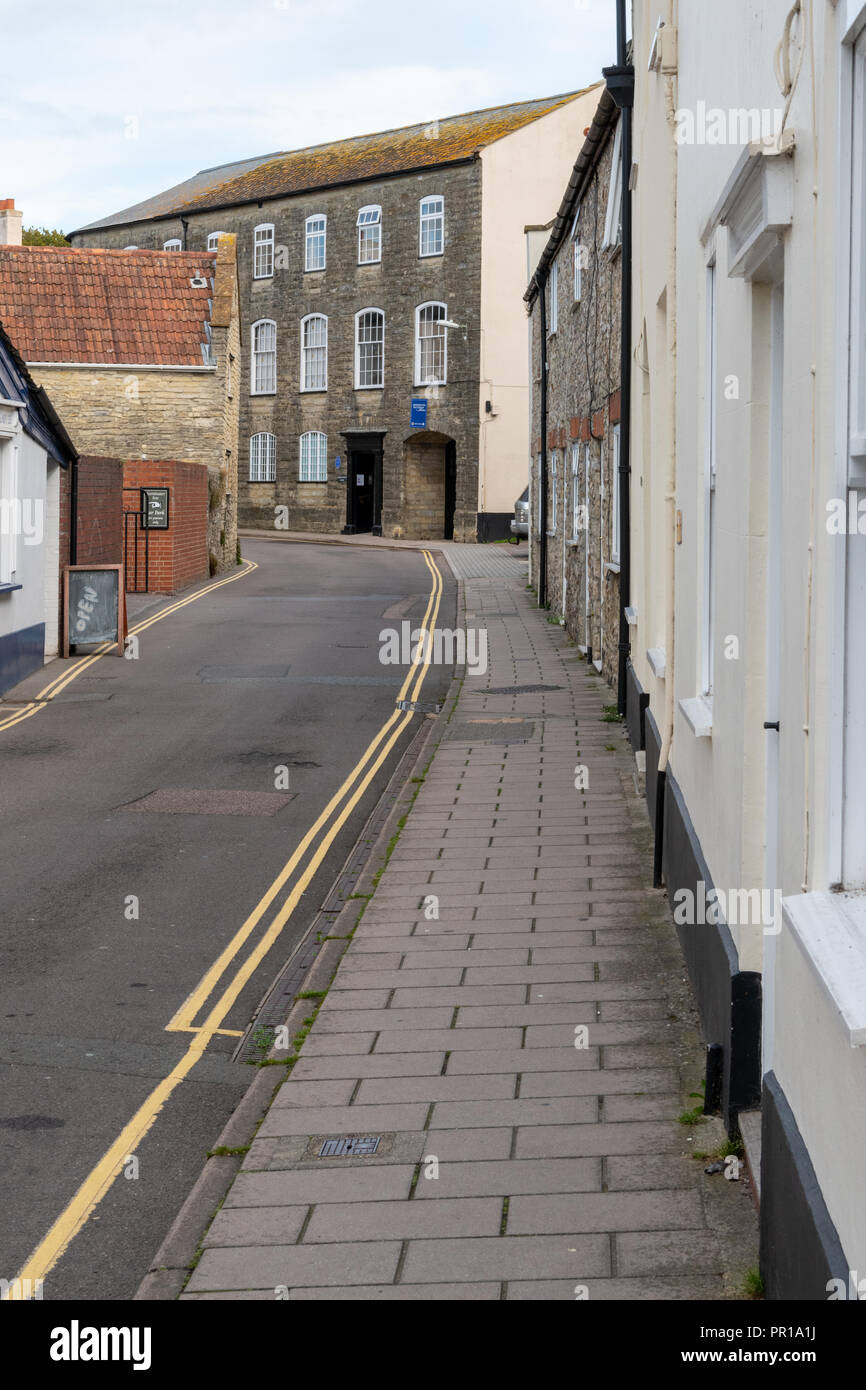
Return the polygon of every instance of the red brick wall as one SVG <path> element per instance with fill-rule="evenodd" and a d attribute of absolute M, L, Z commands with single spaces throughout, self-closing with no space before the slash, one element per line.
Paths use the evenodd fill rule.
<path fill-rule="evenodd" d="M 177 461 L 129 460 L 123 465 L 124 509 L 138 510 L 141 486 L 167 487 L 169 491 L 169 527 L 167 531 L 152 530 L 149 534 L 148 591 L 171 594 L 209 575 L 207 540 L 208 496 L 207 466 L 200 464 Z M 144 588 L 145 579 L 144 535 L 139 531 L 138 576 L 133 575 L 132 522 L 129 521 L 130 549 L 127 588 Z"/>
<path fill-rule="evenodd" d="M 116 564 L 122 562 L 122 506 L 123 462 L 115 458 L 83 456 L 78 461 L 78 531 L 77 564 Z M 69 564 L 70 557 L 71 468 L 63 470 L 61 475 L 60 520 L 60 549 L 61 565 Z"/>

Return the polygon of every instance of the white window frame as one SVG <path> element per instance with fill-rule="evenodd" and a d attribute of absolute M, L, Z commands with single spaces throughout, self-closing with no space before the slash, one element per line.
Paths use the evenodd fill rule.
<path fill-rule="evenodd" d="M 582 260 L 583 248 L 579 237 L 575 237 L 573 244 L 573 269 L 574 285 L 573 294 L 574 302 L 580 302 L 582 298 Z"/>
<path fill-rule="evenodd" d="M 299 482 L 327 483 L 327 436 L 323 431 L 304 431 L 299 438 L 299 469 L 298 476 Z M 312 463 L 316 476 L 304 476 L 305 466 L 309 473 L 311 466 L 309 458 L 305 461 L 304 457 L 305 449 L 304 440 L 317 440 L 316 456 Z M 317 441 L 324 441 L 323 445 Z"/>
<path fill-rule="evenodd" d="M 580 485 L 580 446 L 578 442 L 574 442 L 571 447 L 572 510 L 572 540 L 575 542 L 579 541 L 582 529 L 579 523 L 581 516 Z"/>
<path fill-rule="evenodd" d="M 328 390 L 328 316 L 317 312 L 306 315 L 301 321 L 300 330 L 300 349 L 301 353 L 300 372 L 300 392 L 305 393 L 320 393 Z M 307 367 L 312 365 L 315 358 L 306 356 L 323 350 L 324 350 L 324 383 L 320 385 L 307 385 L 308 376 Z M 305 340 L 307 326 L 316 320 L 324 323 L 324 343 L 308 345 Z"/>
<path fill-rule="evenodd" d="M 551 486 L 551 523 L 547 532 L 548 536 L 555 536 L 557 532 L 558 490 L 558 452 L 555 448 L 549 455 Z"/>
<path fill-rule="evenodd" d="M 447 322 L 448 318 L 447 303 L 436 301 L 426 301 L 415 308 L 415 368 L 414 377 L 416 386 L 422 386 L 443 385 L 447 384 L 448 330 L 446 326 L 441 335 L 424 335 L 428 337 L 441 337 L 443 345 L 442 350 L 442 374 L 438 379 L 430 380 L 423 380 L 421 373 L 421 344 L 422 340 L 420 332 L 421 316 L 424 310 L 431 309 L 439 309 L 443 311 L 438 321 Z"/>
<path fill-rule="evenodd" d="M 610 562 L 619 566 L 621 553 L 620 504 L 620 484 L 619 473 L 621 452 L 621 431 L 620 424 L 613 425 L 611 505 L 610 529 L 611 539 Z"/>
<path fill-rule="evenodd" d="M 355 315 L 354 341 L 355 345 L 354 361 L 355 359 L 354 386 L 356 390 L 380 390 L 384 388 L 385 350 L 385 315 L 383 310 L 371 306 L 358 311 Z M 361 342 L 359 336 L 362 317 L 368 314 L 374 314 L 379 316 L 381 323 L 381 363 L 380 380 L 375 383 L 361 383 Z"/>
<path fill-rule="evenodd" d="M 275 320 L 263 319 L 255 322 L 251 325 L 251 362 L 250 395 L 275 395 L 277 386 L 277 326 Z M 263 387 L 259 385 L 260 373 L 265 364 L 258 359 L 273 354 L 273 387 Z M 273 330 L 273 347 L 263 348 L 257 346 L 257 330 L 269 325 Z"/>
<path fill-rule="evenodd" d="M 271 483 L 276 481 L 276 436 L 267 431 L 262 431 L 250 436 L 249 482 Z"/>
<path fill-rule="evenodd" d="M 603 249 L 607 250 L 621 245 L 621 224 L 623 187 L 622 150 L 622 119 L 619 119 L 615 133 L 611 169 L 611 176 L 606 215 L 603 245 Z"/>
<path fill-rule="evenodd" d="M 14 584 L 18 562 L 17 541 L 20 511 L 18 455 L 18 426 L 16 421 L 16 433 L 9 436 L 0 436 L 0 497 L 6 504 L 0 517 L 0 585 Z"/>
<path fill-rule="evenodd" d="M 555 335 L 558 329 L 558 263 L 555 259 L 551 265 L 548 281 L 548 337 Z"/>
<path fill-rule="evenodd" d="M 701 665 L 701 694 L 706 699 L 712 698 L 714 679 L 716 549 L 717 545 L 716 508 L 717 399 L 716 378 L 718 320 L 717 309 L 718 284 L 716 263 L 714 255 L 706 266 L 705 313 L 705 346 L 704 497 L 704 538 Z"/>
<path fill-rule="evenodd" d="M 222 231 L 215 231 L 208 234 L 207 243 L 207 251 L 218 251 L 218 241 L 219 237 L 228 234 Z"/>
<path fill-rule="evenodd" d="M 164 242 L 162 248 L 164 252 L 176 252 L 182 250 L 182 240 L 179 238 L 173 238 Z"/>
<path fill-rule="evenodd" d="M 444 195 L 434 194 L 428 194 L 419 200 L 419 257 L 424 258 L 444 255 L 445 233 L 445 202 Z M 439 249 L 424 251 L 425 232 L 429 233 L 431 225 L 435 226 L 438 223 L 438 237 L 433 238 L 439 242 Z M 423 211 L 425 204 L 438 202 L 439 206 L 435 211 L 427 213 Z"/>
<path fill-rule="evenodd" d="M 382 210 L 380 205 L 367 205 L 359 209 L 356 222 L 358 236 L 357 261 L 358 265 L 376 264 L 381 262 L 382 256 Z M 368 249 L 368 243 L 364 235 L 371 227 L 376 229 L 375 245 L 376 255 L 362 255 L 362 251 Z"/>
<path fill-rule="evenodd" d="M 260 224 L 254 228 L 253 239 L 253 279 L 259 279 L 272 278 L 274 271 L 274 224 Z"/>
<path fill-rule="evenodd" d="M 326 269 L 327 251 L 327 215 L 323 213 L 309 215 L 305 220 L 305 253 L 304 268 L 306 273 L 322 271 Z M 312 250 L 317 247 L 321 242 L 321 263 L 313 264 Z"/>
<path fill-rule="evenodd" d="M 137 245 L 129 245 L 124 248 L 124 250 L 132 250 L 139 249 Z"/>

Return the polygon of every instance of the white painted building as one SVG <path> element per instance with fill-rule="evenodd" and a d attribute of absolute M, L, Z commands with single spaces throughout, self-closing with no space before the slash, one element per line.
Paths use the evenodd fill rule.
<path fill-rule="evenodd" d="M 708 1076 L 730 1128 L 751 1134 L 758 1106 L 762 1117 L 762 1269 L 769 1297 L 825 1299 L 830 1281 L 866 1267 L 866 1212 L 860 1170 L 866 1143 L 866 627 L 866 58 L 866 7 L 861 0 L 730 0 L 722 7 L 695 0 L 634 0 L 635 129 L 632 443 L 629 727 L 646 751 L 647 789 L 659 863 L 673 903 L 711 1054 Z M 723 899 L 725 911 L 690 920 L 703 886 Z M 838 534 L 863 498 L 862 534 Z"/>

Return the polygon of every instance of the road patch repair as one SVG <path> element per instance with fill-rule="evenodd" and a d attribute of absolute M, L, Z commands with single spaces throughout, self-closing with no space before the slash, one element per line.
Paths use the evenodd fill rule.
<path fill-rule="evenodd" d="M 667 900 L 652 884 L 651 836 L 624 727 L 605 716 L 606 685 L 527 598 L 523 579 L 466 578 L 464 604 L 488 631 L 490 658 L 486 675 L 456 679 L 438 717 L 429 718 L 411 780 L 380 834 L 377 850 L 327 932 L 285 1026 L 269 1036 L 270 1050 L 137 1294 L 138 1299 L 658 1300 L 742 1298 L 757 1252 L 757 1224 L 746 1171 L 730 1182 L 710 1160 L 726 1140 L 720 1121 L 694 1108 L 706 1060 Z"/>

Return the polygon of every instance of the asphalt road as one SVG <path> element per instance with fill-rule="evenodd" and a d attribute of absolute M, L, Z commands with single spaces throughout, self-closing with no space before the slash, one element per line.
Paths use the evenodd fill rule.
<path fill-rule="evenodd" d="M 244 555 L 259 567 L 142 631 L 138 661 L 102 657 L 34 717 L 0 731 L 0 810 L 2 971 L 0 975 L 0 1278 L 13 1279 L 141 1105 L 189 1049 L 190 1033 L 166 1032 L 166 1026 L 232 938 L 393 710 L 407 668 L 379 664 L 379 630 L 424 618 L 432 578 L 420 552 L 247 541 Z M 230 1060 L 239 1038 L 216 1035 L 135 1149 L 137 1177 L 120 1174 L 44 1281 L 43 1298 L 129 1299 L 252 1074 L 248 1066 Z M 221 1026 L 239 1033 L 318 909 L 418 723 L 414 718 L 344 826 L 281 935 L 243 989 Z M 173 809 L 147 809 L 142 799 L 164 791 L 257 793 L 230 814 L 203 813 L 187 794 L 173 800 Z M 445 587 L 437 625 L 454 627 L 455 588 L 445 561 L 439 561 Z M 447 691 L 452 669 L 430 666 L 421 695 L 432 700 Z M 28 699 L 61 669 L 56 664 L 5 698 Z M 288 766 L 290 800 L 275 801 L 275 767 Z"/>

